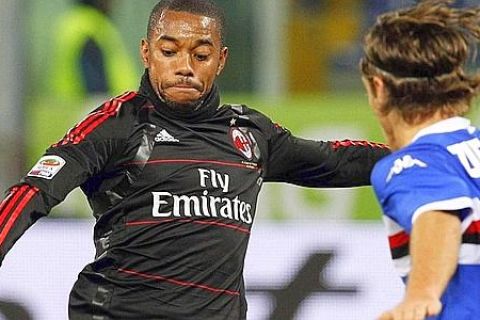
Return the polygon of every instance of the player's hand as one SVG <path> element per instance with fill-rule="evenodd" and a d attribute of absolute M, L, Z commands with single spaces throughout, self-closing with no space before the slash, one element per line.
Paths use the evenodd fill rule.
<path fill-rule="evenodd" d="M 407 300 L 401 303 L 394 308 L 390 310 L 383 313 L 377 320 L 423 320 L 430 316 L 438 315 L 442 309 L 442 305 L 440 301 L 436 299 L 428 299 L 422 300 L 416 299 L 418 300 Z"/>

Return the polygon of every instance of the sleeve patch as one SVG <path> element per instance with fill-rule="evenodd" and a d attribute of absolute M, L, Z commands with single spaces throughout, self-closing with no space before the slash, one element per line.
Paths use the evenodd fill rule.
<path fill-rule="evenodd" d="M 62 158 L 58 156 L 50 155 L 52 156 L 45 156 L 40 159 L 29 172 L 26 176 L 41 178 L 51 180 L 61 169 L 65 165 L 66 161 Z"/>

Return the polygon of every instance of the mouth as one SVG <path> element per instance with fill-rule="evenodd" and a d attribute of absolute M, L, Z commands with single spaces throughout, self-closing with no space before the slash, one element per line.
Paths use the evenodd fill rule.
<path fill-rule="evenodd" d="M 196 88 L 190 85 L 174 85 L 169 88 L 170 90 L 170 95 L 178 96 L 177 97 L 177 98 L 181 96 L 187 97 L 196 97 L 201 94 L 201 91 L 200 91 Z"/>
<path fill-rule="evenodd" d="M 198 91 L 199 90 L 195 87 L 191 85 L 187 84 L 177 84 L 171 87 L 183 90 L 194 90 Z"/>
<path fill-rule="evenodd" d="M 197 101 L 203 94 L 203 86 L 202 84 L 191 79 L 175 79 L 177 80 L 165 82 L 163 87 L 159 88 L 159 95 L 163 96 L 164 99 L 178 103 L 182 104 L 185 103 L 189 103 L 193 101 Z"/>
<path fill-rule="evenodd" d="M 182 79 L 178 79 L 175 82 L 171 83 L 171 87 L 174 88 L 178 90 L 182 90 L 188 91 L 192 90 L 201 92 L 202 90 L 202 85 L 196 82 L 189 78 L 184 78 Z"/>

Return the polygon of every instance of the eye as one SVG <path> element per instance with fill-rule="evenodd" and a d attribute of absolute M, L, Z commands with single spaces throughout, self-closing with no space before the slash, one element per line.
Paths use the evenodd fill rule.
<path fill-rule="evenodd" d="M 168 49 L 161 49 L 161 51 L 163 55 L 163 56 L 168 57 L 172 57 L 174 56 L 176 52 L 172 50 Z"/>
<path fill-rule="evenodd" d="M 205 61 L 207 60 L 209 56 L 208 54 L 204 54 L 196 53 L 194 56 L 197 61 Z"/>

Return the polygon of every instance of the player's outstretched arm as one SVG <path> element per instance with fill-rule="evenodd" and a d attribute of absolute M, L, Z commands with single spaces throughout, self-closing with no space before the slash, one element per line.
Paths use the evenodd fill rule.
<path fill-rule="evenodd" d="M 394 308 L 382 314 L 378 320 L 422 320 L 429 316 L 438 315 L 442 309 L 441 296 L 457 267 L 461 237 L 461 223 L 459 218 L 450 212 L 438 211 L 430 211 L 420 215 L 414 223 L 412 233 L 410 245 L 410 251 L 412 262 L 412 268 L 408 280 L 406 293 L 402 302 Z"/>
<path fill-rule="evenodd" d="M 265 181 L 273 181 L 286 182 L 308 187 L 319 187 L 323 188 L 340 187 L 350 187 L 370 185 L 370 178 L 371 172 L 376 162 L 391 152 L 386 145 L 363 141 L 346 140 L 342 141 L 316 141 L 303 139 L 291 135 L 282 140 L 273 150 L 268 165 L 269 170 Z"/>
<path fill-rule="evenodd" d="M 19 184 L 9 189 L 7 195 L 4 200 L 0 202 L 0 266 L 7 253 L 28 228 L 41 218 L 47 215 L 54 206 L 63 201 L 69 192 L 75 188 L 83 185 L 92 177 L 101 172 L 110 161 L 114 161 L 113 154 L 120 154 L 119 150 L 123 150 L 126 137 L 130 130 L 131 119 L 135 113 L 122 112 L 125 103 L 135 98 L 137 93 L 129 92 L 108 101 L 91 113 L 83 120 L 70 129 L 63 139 L 51 146 L 22 180 Z M 133 110 L 131 105 L 129 110 Z"/>

